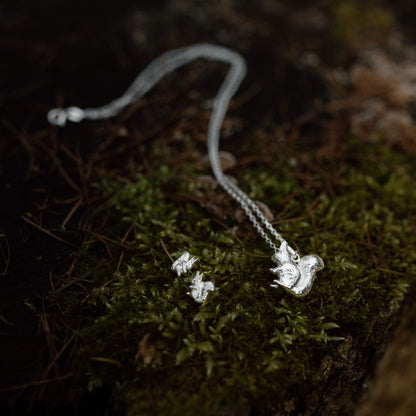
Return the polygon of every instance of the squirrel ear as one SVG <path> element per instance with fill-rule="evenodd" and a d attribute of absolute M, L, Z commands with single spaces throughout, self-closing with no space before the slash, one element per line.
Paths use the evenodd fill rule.
<path fill-rule="evenodd" d="M 283 241 L 280 246 L 278 251 L 273 257 L 277 262 L 281 264 L 290 261 L 290 254 L 289 248 L 286 241 Z M 292 249 L 291 249 L 292 251 L 294 250 Z"/>

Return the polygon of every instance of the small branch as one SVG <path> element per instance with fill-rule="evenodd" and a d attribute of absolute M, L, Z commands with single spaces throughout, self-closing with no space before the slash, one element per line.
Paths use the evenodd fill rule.
<path fill-rule="evenodd" d="M 121 368 L 122 366 L 122 364 L 118 361 L 110 358 L 104 357 L 90 357 L 91 362 L 92 361 L 101 362 L 112 364 L 113 364 Z"/>
<path fill-rule="evenodd" d="M 62 228 L 65 229 L 65 227 L 68 222 L 72 217 L 77 210 L 81 205 L 83 201 L 82 198 L 78 200 L 78 201 L 72 208 L 64 220 L 61 225 Z"/>
<path fill-rule="evenodd" d="M 36 228 L 42 232 L 55 239 L 71 247 L 75 247 L 74 245 L 65 240 L 58 236 L 57 236 L 48 230 L 32 221 L 30 219 L 23 215 L 22 218 L 23 220 Z"/>
<path fill-rule="evenodd" d="M 172 257 L 168 251 L 162 239 L 160 239 L 161 244 L 165 252 L 171 260 L 173 264 L 174 261 Z"/>
<path fill-rule="evenodd" d="M 72 372 L 62 376 L 34 381 L 27 383 L 10 387 L 2 388 L 0 388 L 0 392 L 6 392 L 22 390 L 28 388 L 28 387 L 45 385 L 45 384 L 62 381 L 72 377 Z"/>

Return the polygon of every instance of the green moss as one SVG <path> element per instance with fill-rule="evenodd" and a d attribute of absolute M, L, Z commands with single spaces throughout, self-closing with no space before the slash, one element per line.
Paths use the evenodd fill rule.
<path fill-rule="evenodd" d="M 368 5 L 352 0 L 334 1 L 331 10 L 334 24 L 333 28 L 336 35 L 340 38 L 348 41 L 377 34 L 388 32 L 395 26 L 395 18 L 391 11 L 385 8 L 374 5 Z"/>
<path fill-rule="evenodd" d="M 386 316 L 397 309 L 408 289 L 416 281 L 416 237 L 411 221 L 416 209 L 415 169 L 410 157 L 396 153 L 382 145 L 367 145 L 352 139 L 340 153 L 340 158 L 360 154 L 340 177 L 328 187 L 328 172 L 332 172 L 340 160 L 322 160 L 318 169 L 311 167 L 315 163 L 308 152 L 299 157 L 307 162 L 300 168 L 294 168 L 280 155 L 275 162 L 247 168 L 239 174 L 242 188 L 280 214 L 277 229 L 291 242 L 295 241 L 304 254 L 314 252 L 322 256 L 327 266 L 319 274 L 312 292 L 305 300 L 290 296 L 282 289 L 271 289 L 270 250 L 254 232 L 243 238 L 244 248 L 235 236 L 236 219 L 227 218 L 227 230 L 210 214 L 195 202 L 176 202 L 173 194 L 193 192 L 196 170 L 194 162 L 186 163 L 180 171 L 190 173 L 191 180 L 171 176 L 171 166 L 154 167 L 151 174 L 139 173 L 133 182 L 126 185 L 105 177 L 94 186 L 107 200 L 96 216 L 108 217 L 109 231 L 120 236 L 135 223 L 134 245 L 125 254 L 116 281 L 86 297 L 82 291 L 60 300 L 65 306 L 69 320 L 77 323 L 84 341 L 77 354 L 75 366 L 80 376 L 87 375 L 89 391 L 105 388 L 111 392 L 111 406 L 122 414 L 201 415 L 231 414 L 246 403 L 267 410 L 283 411 L 283 403 L 294 398 L 297 403 L 314 389 L 323 389 L 332 369 L 323 370 L 324 357 L 339 358 L 338 345 L 352 330 L 357 338 L 377 316 Z M 187 293 L 190 277 L 177 277 L 163 248 L 161 239 L 174 258 L 186 249 L 201 258 L 198 267 L 218 288 L 201 307 Z M 135 359 L 139 342 L 148 333 L 156 334 L 161 343 L 162 365 L 146 365 Z M 111 280 L 118 260 L 116 255 L 113 261 L 92 276 L 98 283 Z M 91 268 L 95 252 L 87 248 L 80 256 L 81 263 Z M 301 170 L 310 172 L 313 181 L 298 174 Z M 282 199 L 294 192 L 299 193 L 283 205 Z M 116 361 L 102 362 L 91 357 L 102 357 Z"/>

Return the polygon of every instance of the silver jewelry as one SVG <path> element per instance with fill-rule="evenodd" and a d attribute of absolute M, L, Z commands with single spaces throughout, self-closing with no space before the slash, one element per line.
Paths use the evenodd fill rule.
<path fill-rule="evenodd" d="M 310 291 L 315 275 L 315 273 L 324 267 L 324 263 L 320 257 L 316 255 L 308 255 L 300 258 L 294 250 L 284 241 L 281 245 L 278 252 L 273 255 L 272 260 L 278 264 L 278 267 L 270 269 L 272 273 L 279 275 L 279 279 L 275 279 L 271 285 L 271 287 L 277 287 L 280 285 L 287 289 L 291 293 L 298 296 L 304 296 Z"/>
<path fill-rule="evenodd" d="M 201 303 L 205 301 L 210 291 L 214 291 L 215 289 L 213 282 L 209 281 L 202 281 L 203 275 L 197 271 L 194 277 L 190 286 L 192 292 L 186 292 L 193 297 L 195 301 Z"/>
<path fill-rule="evenodd" d="M 210 281 L 202 281 L 203 274 L 197 271 L 191 282 L 190 287 L 191 291 L 186 293 L 193 297 L 195 301 L 201 303 L 205 301 L 207 297 L 209 292 L 215 290 L 215 285 Z M 196 257 L 191 257 L 190 253 L 185 251 L 172 265 L 172 269 L 175 270 L 178 276 L 181 276 L 182 273 L 186 274 L 191 270 L 193 266 L 199 259 Z"/>
<path fill-rule="evenodd" d="M 172 265 L 172 270 L 176 271 L 178 276 L 181 276 L 182 273 L 186 273 L 191 270 L 193 266 L 198 260 L 198 258 L 190 256 L 189 252 L 184 252 Z"/>
<path fill-rule="evenodd" d="M 198 58 L 203 58 L 225 62 L 230 64 L 230 69 L 214 100 L 208 131 L 208 153 L 214 175 L 219 183 L 228 194 L 238 202 L 260 235 L 274 251 L 272 259 L 278 263 L 278 267 L 271 269 L 273 273 L 278 274 L 279 278 L 274 280 L 273 288 L 280 285 L 286 288 L 296 295 L 303 296 L 309 292 L 314 278 L 314 274 L 324 266 L 322 259 L 315 255 L 306 256 L 301 258 L 297 252 L 289 246 L 282 236 L 275 230 L 254 201 L 223 174 L 218 153 L 219 149 L 220 129 L 226 113 L 230 100 L 237 90 L 246 72 L 246 63 L 242 56 L 236 52 L 220 46 L 205 44 L 197 44 L 192 46 L 178 49 L 164 53 L 148 65 L 136 78 L 122 96 L 101 107 L 81 109 L 77 107 L 71 107 L 64 109 L 54 109 L 48 112 L 49 123 L 64 127 L 67 121 L 79 122 L 85 119 L 93 120 L 104 119 L 115 116 L 123 109 L 144 95 L 166 74 Z"/>

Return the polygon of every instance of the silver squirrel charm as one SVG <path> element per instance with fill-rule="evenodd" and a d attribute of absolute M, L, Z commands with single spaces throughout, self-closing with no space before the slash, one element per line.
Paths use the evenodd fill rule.
<path fill-rule="evenodd" d="M 189 294 L 193 297 L 195 301 L 201 303 L 206 300 L 209 292 L 215 290 L 214 284 L 210 281 L 202 281 L 203 274 L 197 271 L 195 275 L 192 280 L 190 287 L 191 291 L 186 293 Z"/>
<path fill-rule="evenodd" d="M 176 272 L 179 277 L 182 273 L 186 274 L 189 270 L 190 271 L 194 264 L 198 261 L 198 257 L 191 257 L 190 253 L 186 251 L 173 263 L 172 268 L 172 270 L 176 271 Z"/>
<path fill-rule="evenodd" d="M 296 296 L 306 296 L 310 290 L 317 271 L 321 270 L 324 266 L 323 260 L 318 256 L 314 254 L 301 257 L 289 246 L 286 241 L 283 241 L 277 253 L 272 258 L 279 266 L 270 269 L 272 273 L 278 275 L 278 279 L 273 280 L 271 287 L 275 287 L 282 286 Z"/>

